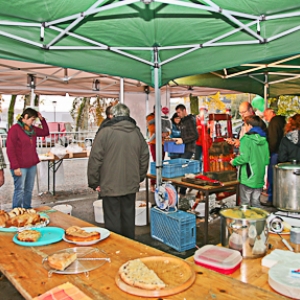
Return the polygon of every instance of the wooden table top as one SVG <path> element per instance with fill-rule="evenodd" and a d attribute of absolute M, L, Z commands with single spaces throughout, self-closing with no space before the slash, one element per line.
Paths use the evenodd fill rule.
<path fill-rule="evenodd" d="M 75 153 L 73 152 L 68 152 L 63 156 L 65 157 L 60 158 L 54 154 L 50 152 L 51 153 L 43 154 L 39 155 L 40 162 L 41 161 L 54 161 L 66 159 L 80 158 L 84 158 L 89 156 L 89 153 L 86 151 L 81 151 L 83 152 L 79 152 Z"/>
<path fill-rule="evenodd" d="M 225 182 L 223 182 L 222 181 L 223 185 L 213 186 L 207 185 L 201 186 L 203 185 L 198 185 L 180 180 L 182 179 L 182 175 L 181 177 L 169 178 L 167 178 L 163 177 L 162 180 L 166 182 L 167 180 L 175 185 L 181 186 L 194 189 L 198 189 L 210 191 L 220 190 L 223 189 L 239 185 L 239 181 L 238 180 Z M 151 179 L 156 179 L 156 176 L 151 174 L 147 174 L 147 177 Z"/>
<path fill-rule="evenodd" d="M 259 258 L 247 259 L 243 259 L 241 265 L 240 269 L 231 274 L 225 276 L 229 278 L 233 278 L 238 280 L 244 283 L 252 285 L 260 288 L 264 290 L 279 294 L 270 287 L 268 283 L 268 274 L 269 268 L 261 266 L 261 261 L 263 257 Z M 273 234 L 269 233 L 269 242 L 272 246 L 272 248 L 268 250 L 267 254 L 269 254 L 275 249 L 288 250 L 281 240 L 277 234 Z M 189 263 L 194 261 L 193 256 L 186 259 Z M 203 268 L 195 264 L 195 269 L 197 272 L 200 268 L 202 270 Z M 289 241 L 289 235 L 283 235 L 281 236 Z"/>
<path fill-rule="evenodd" d="M 111 259 L 111 263 L 107 263 L 97 269 L 91 271 L 88 278 L 83 273 L 74 275 L 68 275 L 54 274 L 49 279 L 47 271 L 42 265 L 42 258 L 51 253 L 68 248 L 72 248 L 75 246 L 64 241 L 45 246 L 33 247 L 24 247 L 15 244 L 12 240 L 15 233 L 4 232 L 0 232 L 0 270 L 16 288 L 22 295 L 26 299 L 31 299 L 65 282 L 69 282 L 75 285 L 87 295 L 93 299 L 141 299 L 140 297 L 129 295 L 118 288 L 115 282 L 115 277 L 120 266 L 129 260 L 137 258 L 152 256 L 159 256 L 174 257 L 162 251 L 161 251 L 135 241 L 113 233 L 106 239 L 92 246 L 105 251 Z M 190 288 L 178 294 L 165 298 L 174 300 L 215 298 L 219 300 L 224 299 L 285 299 L 277 294 L 249 285 L 239 280 L 196 266 L 196 280 Z M 49 207 L 45 206 L 38 209 L 39 211 L 47 211 L 50 218 L 50 226 L 60 227 L 64 229 L 74 225 L 82 227 L 94 226 L 93 225 L 77 218 L 62 213 L 58 211 L 54 211 Z"/>

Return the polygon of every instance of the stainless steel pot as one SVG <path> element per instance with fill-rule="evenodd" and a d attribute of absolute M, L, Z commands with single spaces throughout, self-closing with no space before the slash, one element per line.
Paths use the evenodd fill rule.
<path fill-rule="evenodd" d="M 300 212 L 300 164 L 295 161 L 291 162 L 285 163 L 280 163 L 274 166 L 274 170 L 273 181 L 273 205 L 280 210 L 298 212 Z"/>
<path fill-rule="evenodd" d="M 224 209 L 220 211 L 221 219 L 221 242 L 223 246 L 240 251 L 244 258 L 253 258 L 265 255 L 267 250 L 268 236 L 268 226 L 267 222 L 268 212 L 258 208 L 254 208 L 243 205 L 240 207 L 236 207 L 228 209 Z"/>

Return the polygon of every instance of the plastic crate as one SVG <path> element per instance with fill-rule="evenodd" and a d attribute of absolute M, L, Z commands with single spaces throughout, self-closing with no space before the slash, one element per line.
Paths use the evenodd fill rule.
<path fill-rule="evenodd" d="M 192 160 L 186 159 L 179 158 L 175 159 L 165 160 L 163 162 L 162 175 L 163 177 L 168 178 L 173 178 L 183 176 L 188 173 L 196 173 L 194 174 L 200 173 L 200 164 L 198 160 Z M 155 162 L 151 162 L 150 170 L 150 174 L 155 175 L 156 175 L 156 164 Z"/>
<path fill-rule="evenodd" d="M 185 149 L 185 144 L 177 144 L 173 141 L 165 141 L 164 144 L 164 151 L 170 153 L 184 153 Z"/>
<path fill-rule="evenodd" d="M 150 216 L 151 237 L 171 247 L 179 252 L 195 248 L 196 242 L 196 216 L 190 213 L 185 212 L 180 210 L 176 212 L 168 213 L 162 211 L 157 208 L 152 208 Z"/>

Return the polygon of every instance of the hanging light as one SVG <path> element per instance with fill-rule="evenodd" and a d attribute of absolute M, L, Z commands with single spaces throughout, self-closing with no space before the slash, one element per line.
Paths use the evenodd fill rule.
<path fill-rule="evenodd" d="M 31 88 L 31 89 L 35 89 L 36 85 L 36 79 L 34 75 L 32 74 L 28 74 L 27 77 L 27 86 Z"/>
<path fill-rule="evenodd" d="M 95 91 L 99 91 L 99 89 L 100 81 L 97 79 L 93 81 L 92 90 Z"/>

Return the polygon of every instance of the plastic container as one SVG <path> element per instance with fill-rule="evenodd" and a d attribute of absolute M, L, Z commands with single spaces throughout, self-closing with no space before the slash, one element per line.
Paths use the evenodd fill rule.
<path fill-rule="evenodd" d="M 165 152 L 174 153 L 184 153 L 185 149 L 185 144 L 177 144 L 173 141 L 165 141 L 164 144 L 164 150 Z"/>
<path fill-rule="evenodd" d="M 166 178 L 173 178 L 182 176 L 189 173 L 193 173 L 195 174 L 200 173 L 200 166 L 199 161 L 179 158 L 178 159 L 174 159 L 166 160 L 163 161 L 162 176 Z M 156 175 L 156 164 L 155 162 L 151 162 L 150 170 L 150 174 L 152 175 Z"/>
<path fill-rule="evenodd" d="M 146 216 L 147 212 L 146 207 L 146 202 L 144 201 L 136 201 L 136 208 L 135 225 L 138 226 L 143 226 L 147 225 L 147 220 Z M 95 221 L 97 223 L 104 223 L 104 218 L 103 211 L 102 200 L 98 200 L 93 202 L 94 211 Z M 149 209 L 149 213 L 151 208 L 151 203 L 149 201 L 148 205 Z"/>
<path fill-rule="evenodd" d="M 206 245 L 201 248 L 195 252 L 194 259 L 195 263 L 206 268 L 210 269 L 219 273 L 226 274 L 231 274 L 241 267 L 240 266 L 242 259 L 241 253 L 235 250 L 230 249 L 222 247 L 211 245 Z"/>
<path fill-rule="evenodd" d="M 193 214 L 178 210 L 178 211 L 170 213 L 162 211 L 157 208 L 152 208 L 150 216 L 151 237 L 171 247 L 179 252 L 195 248 L 196 242 L 196 216 Z"/>
<path fill-rule="evenodd" d="M 72 208 L 74 208 L 70 205 L 64 204 L 60 205 L 58 205 L 51 207 L 54 209 L 69 215 L 73 214 L 72 213 Z"/>

